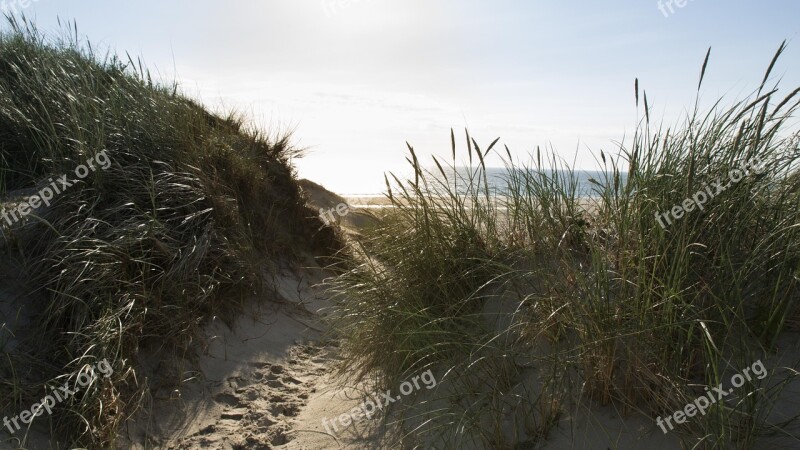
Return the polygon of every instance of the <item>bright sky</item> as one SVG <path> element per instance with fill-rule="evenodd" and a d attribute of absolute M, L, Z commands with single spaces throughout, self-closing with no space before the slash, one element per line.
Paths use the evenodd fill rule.
<path fill-rule="evenodd" d="M 713 50 L 702 98 L 709 102 L 724 94 L 732 101 L 756 89 L 777 47 L 787 38 L 790 48 L 773 73 L 784 78 L 784 93 L 800 85 L 800 3 L 796 0 L 673 0 L 660 11 L 657 0 L 580 1 L 574 0 L 166 0 L 107 1 L 77 0 L 15 0 L 43 31 L 57 31 L 57 18 L 77 21 L 78 31 L 98 46 L 144 58 L 149 67 L 169 79 L 177 79 L 185 91 L 216 110 L 238 109 L 264 129 L 295 129 L 296 144 L 309 149 L 307 156 L 296 162 L 300 174 L 343 194 L 372 193 L 383 187 L 383 172 L 404 168 L 407 140 L 422 154 L 450 154 L 450 127 L 461 137 L 466 126 L 483 146 L 498 137 L 520 156 L 551 143 L 561 155 L 583 169 L 595 168 L 594 155 L 631 133 L 637 121 L 633 87 L 636 76 L 647 91 L 654 115 L 673 125 L 683 110 L 693 104 L 701 64 L 709 45 Z"/>

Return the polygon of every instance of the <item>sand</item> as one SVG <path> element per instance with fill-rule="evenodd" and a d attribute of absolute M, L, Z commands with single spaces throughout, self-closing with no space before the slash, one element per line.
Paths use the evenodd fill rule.
<path fill-rule="evenodd" d="M 139 413 L 122 429 L 118 448 L 147 449 L 338 449 L 401 448 L 402 429 L 393 424 L 396 417 L 375 416 L 331 432 L 323 420 L 331 420 L 359 405 L 371 387 L 363 385 L 352 386 L 334 372 L 338 347 L 327 338 L 323 318 L 331 301 L 318 286 L 330 274 L 319 267 L 309 254 L 300 266 L 287 264 L 267 280 L 275 289 L 267 298 L 252 298 L 244 314 L 230 327 L 216 320 L 208 324 L 193 348 L 194 354 L 178 360 L 173 356 L 144 352 L 141 363 L 142 382 L 151 386 L 153 394 L 148 411 Z M 523 443 L 514 448 L 574 449 L 639 448 L 654 450 L 681 448 L 677 434 L 662 434 L 653 418 L 639 415 L 623 415 L 613 409 L 578 405 L 567 409 L 544 442 L 535 445 Z M 25 278 L 18 266 L 6 262 L 0 268 L 3 283 L 0 287 L 0 318 L 10 332 L 23 332 L 32 319 L 21 300 L 19 286 L 13 281 Z M 793 377 L 796 370 L 800 370 L 800 339 L 797 333 L 788 333 L 781 341 L 778 353 L 764 362 L 771 368 L 771 383 L 776 384 Z M 800 384 L 794 379 L 772 414 L 777 421 L 800 411 Z M 349 200 L 335 195 L 312 183 L 304 183 L 312 208 L 328 208 Z M 46 429 L 35 429 L 25 444 L 30 449 L 57 448 L 55 436 L 48 436 Z M 343 218 L 346 225 L 354 228 L 373 219 L 358 207 L 368 205 L 368 200 L 350 205 L 355 214 Z M 791 448 L 793 440 L 781 435 L 762 440 L 765 448 Z M 440 448 L 435 441 L 417 441 L 421 448 Z M 6 350 L 13 349 L 16 340 L 8 339 Z M 426 396 L 404 399 L 413 404 Z M 414 443 L 413 433 L 405 441 L 406 446 Z"/>

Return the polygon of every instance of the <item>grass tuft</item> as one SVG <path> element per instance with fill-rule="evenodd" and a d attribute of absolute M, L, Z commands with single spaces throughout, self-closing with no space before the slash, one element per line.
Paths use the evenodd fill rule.
<path fill-rule="evenodd" d="M 336 247 L 336 237 L 305 206 L 289 163 L 298 153 L 286 135 L 270 138 L 247 128 L 241 118 L 214 116 L 178 92 L 177 86 L 156 83 L 140 61 L 99 54 L 88 44 L 78 39 L 76 28 L 55 37 L 44 36 L 26 18 L 9 18 L 9 29 L 0 35 L 0 192 L 43 188 L 53 178 L 73 173 L 77 166 L 105 151 L 111 163 L 107 170 L 97 170 L 56 196 L 52 206 L 38 211 L 22 225 L 4 229 L 4 235 L 16 245 L 8 248 L 8 256 L 23 265 L 32 290 L 25 302 L 38 313 L 28 340 L 13 348 L 4 348 L 5 357 L 0 365 L 0 407 L 12 416 L 44 397 L 44 384 L 73 384 L 81 369 L 106 359 L 113 368 L 113 377 L 98 381 L 55 409 L 52 430 L 64 442 L 95 448 L 113 448 L 119 426 L 140 407 L 148 392 L 136 361 L 140 352 L 163 350 L 170 354 L 183 354 L 204 322 L 215 316 L 231 321 L 245 300 L 263 291 L 263 274 L 271 268 L 269 261 L 292 260 L 305 252 L 323 252 Z"/>
<path fill-rule="evenodd" d="M 778 338 L 798 316 L 798 270 L 800 266 L 800 188 L 797 170 L 800 153 L 790 127 L 800 101 L 798 89 L 782 97 L 777 85 L 768 88 L 769 73 L 785 47 L 781 46 L 754 96 L 726 107 L 720 102 L 702 114 L 697 106 L 676 129 L 653 126 L 644 95 L 645 117 L 630 142 L 621 145 L 617 156 L 600 153 L 604 179 L 592 180 L 593 196 L 582 199 L 575 171 L 553 153 L 538 151 L 526 162 L 513 159 L 509 150 L 496 151 L 494 142 L 484 151 L 467 132 L 466 145 L 470 165 L 457 168 L 455 132 L 451 134 L 454 156 L 449 166 L 436 159 L 434 169 L 426 170 L 409 145 L 413 179 L 394 179 L 389 194 L 393 207 L 380 227 L 366 233 L 355 254 L 364 256 L 328 285 L 337 298 L 333 322 L 344 342 L 343 371 L 359 378 L 376 375 L 388 389 L 430 367 L 452 386 L 422 398 L 440 403 L 427 414 L 408 410 L 401 420 L 422 442 L 500 448 L 543 440 L 569 404 L 612 405 L 620 411 L 655 417 L 671 414 L 704 393 L 701 386 L 715 386 L 774 350 Z M 779 392 L 761 383 L 744 386 L 736 401 L 712 406 L 708 413 L 675 430 L 688 447 L 752 447 L 755 437 L 772 430 L 766 416 Z M 752 171 L 698 209 L 662 228 L 657 217 L 718 179 L 726 181 L 730 170 L 745 167 L 757 158 L 764 171 Z M 505 162 L 505 176 L 499 191 L 489 184 L 485 156 L 493 149 Z"/>

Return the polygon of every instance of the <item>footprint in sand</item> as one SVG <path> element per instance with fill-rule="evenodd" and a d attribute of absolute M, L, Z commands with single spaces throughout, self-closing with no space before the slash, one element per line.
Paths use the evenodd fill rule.
<path fill-rule="evenodd" d="M 297 417 L 309 398 L 311 393 L 315 391 L 314 381 L 326 371 L 321 368 L 323 349 L 307 345 L 300 345 L 290 349 L 287 365 L 256 362 L 248 364 L 252 372 L 227 379 L 227 388 L 211 398 L 223 408 L 216 422 L 185 438 L 172 449 L 185 450 L 198 448 L 239 449 L 269 449 L 289 443 L 292 438 L 290 434 L 293 418 Z"/>

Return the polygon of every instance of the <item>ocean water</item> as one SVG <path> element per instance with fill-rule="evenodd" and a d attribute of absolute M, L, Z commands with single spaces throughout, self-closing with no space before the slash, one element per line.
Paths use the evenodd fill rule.
<path fill-rule="evenodd" d="M 613 174 L 596 171 L 584 171 L 576 170 L 570 174 L 566 171 L 549 171 L 544 174 L 550 179 L 558 179 L 561 186 L 574 186 L 577 197 L 589 198 L 598 196 L 607 182 L 614 183 Z M 486 168 L 486 180 L 492 193 L 499 195 L 505 195 L 508 187 L 509 172 L 504 168 Z M 456 171 L 445 169 L 448 184 L 460 193 L 465 193 L 467 189 L 467 183 L 470 178 L 468 168 L 458 168 Z M 443 181 L 443 177 L 437 168 L 427 169 L 438 180 Z M 619 182 L 621 186 L 627 182 L 627 174 L 621 173 Z M 369 193 L 365 196 L 382 196 L 385 190 L 378 192 Z M 538 178 L 535 172 L 531 171 L 531 175 Z M 481 186 L 484 181 L 481 177 Z"/>

